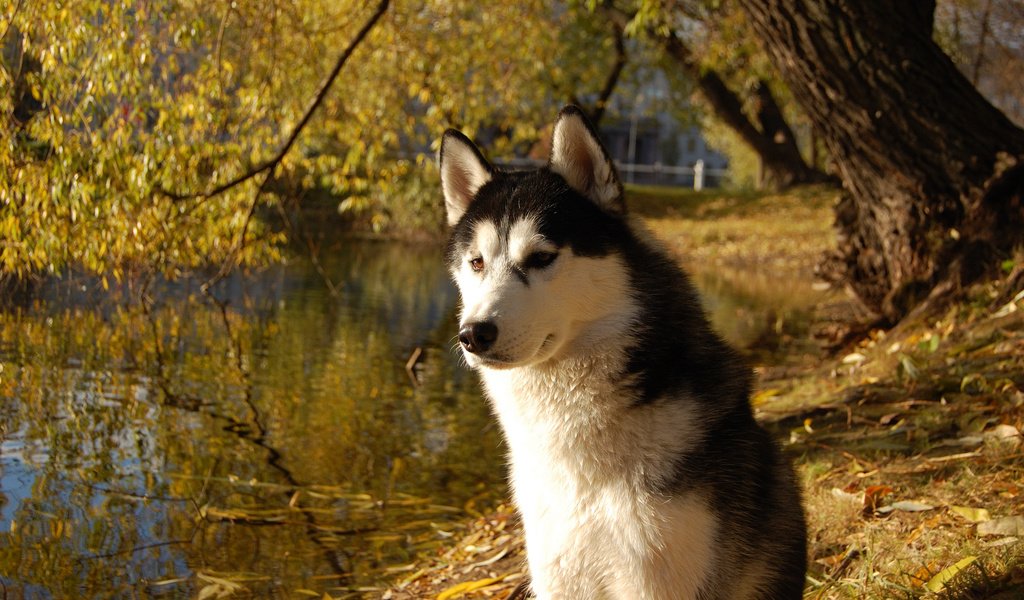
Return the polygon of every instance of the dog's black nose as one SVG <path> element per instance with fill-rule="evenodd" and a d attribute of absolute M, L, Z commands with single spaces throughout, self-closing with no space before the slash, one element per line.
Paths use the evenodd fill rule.
<path fill-rule="evenodd" d="M 463 347 L 469 352 L 474 353 L 478 353 L 486 351 L 493 345 L 498 335 L 498 330 L 494 323 L 487 321 L 482 322 L 468 323 L 461 328 L 459 334 L 459 340 Z"/>

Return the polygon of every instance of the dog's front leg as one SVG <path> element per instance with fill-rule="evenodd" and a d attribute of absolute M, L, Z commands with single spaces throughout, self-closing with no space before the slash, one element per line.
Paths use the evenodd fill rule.
<path fill-rule="evenodd" d="M 546 527 L 532 528 L 527 524 L 526 538 L 527 552 L 532 590 L 538 600 L 574 600 L 585 599 L 602 600 L 607 597 L 604 591 L 604 581 L 596 574 L 605 572 L 601 565 L 590 564 L 595 557 L 580 548 L 593 547 L 578 530 L 574 532 L 563 527 Z"/>

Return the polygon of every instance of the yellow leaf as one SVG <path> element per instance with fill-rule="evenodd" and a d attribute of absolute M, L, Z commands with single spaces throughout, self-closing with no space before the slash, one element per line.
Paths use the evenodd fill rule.
<path fill-rule="evenodd" d="M 977 508 L 962 506 L 949 506 L 950 510 L 973 523 L 983 522 L 991 520 L 991 516 L 987 510 L 983 508 Z"/>
<path fill-rule="evenodd" d="M 446 600 L 460 596 L 468 592 L 480 589 L 501 581 L 506 577 L 500 576 L 498 577 L 490 578 L 460 583 L 443 591 L 437 596 L 436 600 Z"/>
<path fill-rule="evenodd" d="M 961 571 L 977 559 L 975 556 L 968 556 L 954 564 L 941 571 L 929 580 L 925 585 L 928 590 L 936 593 L 942 590 L 948 582 L 952 579 Z"/>
<path fill-rule="evenodd" d="M 932 570 L 935 566 L 935 562 L 930 562 L 929 564 L 921 567 L 915 574 L 911 576 L 911 582 L 910 580 L 911 587 L 919 588 L 926 584 L 929 579 L 930 579 Z"/>
<path fill-rule="evenodd" d="M 760 390 L 753 395 L 751 401 L 754 406 L 758 406 L 762 404 L 781 393 L 780 389 L 771 388 L 771 389 Z"/>

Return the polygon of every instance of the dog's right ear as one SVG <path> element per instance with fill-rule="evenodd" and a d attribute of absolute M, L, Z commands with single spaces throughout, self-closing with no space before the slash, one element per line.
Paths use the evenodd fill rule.
<path fill-rule="evenodd" d="M 439 155 L 441 182 L 446 206 L 448 226 L 454 226 L 466 211 L 480 188 L 492 178 L 493 170 L 474 143 L 459 131 L 448 129 L 442 139 Z"/>

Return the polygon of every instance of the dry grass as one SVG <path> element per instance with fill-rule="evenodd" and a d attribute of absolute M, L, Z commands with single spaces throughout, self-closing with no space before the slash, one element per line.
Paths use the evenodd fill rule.
<path fill-rule="evenodd" d="M 858 343 L 827 357 L 778 360 L 758 368 L 759 390 L 753 399 L 759 416 L 787 446 L 802 477 L 809 529 L 810 565 L 805 598 L 987 598 L 1005 600 L 1024 597 L 1024 526 L 1009 519 L 1024 516 L 1024 449 L 1019 432 L 1024 430 L 1024 296 L 1010 278 L 973 289 L 970 298 L 939 316 L 907 323 L 889 332 L 874 331 Z M 763 265 L 766 270 L 808 270 L 831 242 L 830 223 L 835 190 L 813 187 L 785 195 L 669 193 L 642 188 L 630 190 L 632 206 L 686 263 Z M 385 595 L 390 598 L 507 598 L 522 576 L 523 544 L 510 508 L 506 507 L 466 525 L 454 544 L 421 562 Z M 818 312 L 822 323 L 848 316 L 849 301 L 833 296 Z"/>
<path fill-rule="evenodd" d="M 723 193 L 719 191 L 692 192 L 647 188 L 630 189 L 628 199 L 630 210 L 644 217 L 655 234 L 680 256 L 684 263 L 696 263 L 746 267 L 756 266 L 773 270 L 799 270 L 810 273 L 831 241 L 832 206 L 839 194 L 832 188 L 813 186 L 782 194 L 768 194 L 749 192 Z"/>

